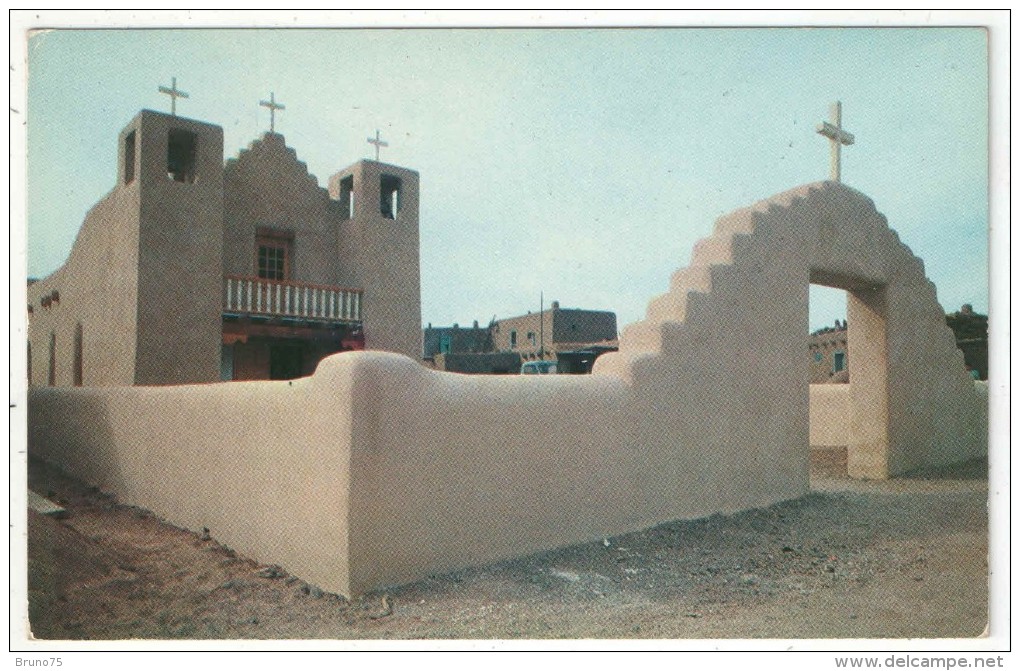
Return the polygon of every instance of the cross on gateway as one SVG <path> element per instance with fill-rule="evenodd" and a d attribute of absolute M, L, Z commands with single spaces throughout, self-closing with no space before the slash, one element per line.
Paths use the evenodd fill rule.
<path fill-rule="evenodd" d="M 271 120 L 270 132 L 275 133 L 275 110 L 282 110 L 286 109 L 284 105 L 276 102 L 274 93 L 271 91 L 270 100 L 268 101 L 263 100 L 259 102 L 260 106 L 266 107 L 270 110 Z"/>
<path fill-rule="evenodd" d="M 176 117 L 176 100 L 178 97 L 183 98 L 187 98 L 189 97 L 187 93 L 177 89 L 176 84 L 176 77 L 172 77 L 172 84 L 170 88 L 161 85 L 157 88 L 159 92 L 170 96 L 171 100 L 171 115 Z"/>
<path fill-rule="evenodd" d="M 379 161 L 379 153 L 380 147 L 388 147 L 388 143 L 380 139 L 380 132 L 377 128 L 375 138 L 368 138 L 367 141 L 369 143 L 375 145 L 376 162 Z"/>
<path fill-rule="evenodd" d="M 817 126 L 817 132 L 830 140 L 830 179 L 839 183 L 841 176 L 841 146 L 854 144 L 854 136 L 848 132 L 844 131 L 841 124 L 841 102 L 837 101 L 830 107 L 830 117 L 832 122 L 823 122 Z"/>

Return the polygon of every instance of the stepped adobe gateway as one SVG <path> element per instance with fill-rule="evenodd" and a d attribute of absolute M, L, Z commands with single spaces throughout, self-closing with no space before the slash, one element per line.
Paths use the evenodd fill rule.
<path fill-rule="evenodd" d="M 144 109 L 120 132 L 117 178 L 114 188 L 88 212 L 67 262 L 53 274 L 29 286 L 29 373 L 31 385 L 70 386 L 161 385 L 251 379 L 289 379 L 311 374 L 324 356 L 350 349 L 380 349 L 416 357 L 420 356 L 420 302 L 418 174 L 412 170 L 369 160 L 360 161 L 332 176 L 324 190 L 278 133 L 268 132 L 224 165 L 222 128 L 203 122 Z"/>

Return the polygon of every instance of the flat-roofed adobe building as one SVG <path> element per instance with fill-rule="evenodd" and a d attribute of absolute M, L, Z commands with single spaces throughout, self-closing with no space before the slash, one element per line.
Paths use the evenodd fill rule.
<path fill-rule="evenodd" d="M 583 309 L 561 308 L 559 301 L 553 301 L 550 308 L 534 313 L 498 320 L 491 326 L 494 351 L 519 353 L 523 360 L 556 360 L 560 353 L 594 345 L 600 345 L 615 349 L 617 345 L 617 322 L 615 312 Z"/>
<path fill-rule="evenodd" d="M 285 379 L 310 374 L 324 356 L 347 349 L 384 349 L 418 359 L 421 351 L 418 174 L 413 170 L 364 159 L 335 174 L 323 189 L 279 133 L 268 132 L 224 164 L 222 128 L 217 125 L 143 109 L 121 132 L 116 185 L 88 212 L 66 263 L 51 275 L 29 285 L 29 384 L 63 386 L 183 384 L 236 379 Z"/>

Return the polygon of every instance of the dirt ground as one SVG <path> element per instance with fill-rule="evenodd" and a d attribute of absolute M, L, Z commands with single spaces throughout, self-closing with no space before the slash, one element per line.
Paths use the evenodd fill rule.
<path fill-rule="evenodd" d="M 275 567 L 258 564 L 205 537 L 170 526 L 143 509 L 123 505 L 41 463 L 30 463 L 29 487 L 68 509 L 65 518 L 55 519 L 29 512 L 28 596 L 31 631 L 39 639 L 272 639 L 821 638 L 977 637 L 987 622 L 987 465 L 982 461 L 883 482 L 848 481 L 839 455 L 818 453 L 813 461 L 812 493 L 804 498 L 730 516 L 669 523 L 645 531 L 428 579 L 350 601 L 322 591 Z"/>

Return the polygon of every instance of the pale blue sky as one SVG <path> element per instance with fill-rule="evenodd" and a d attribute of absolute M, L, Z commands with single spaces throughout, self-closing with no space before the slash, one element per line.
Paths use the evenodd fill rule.
<path fill-rule="evenodd" d="M 694 241 L 710 234 L 715 217 L 803 183 L 828 177 L 828 143 L 813 131 L 836 99 L 842 100 L 844 125 L 858 140 L 844 151 L 843 181 L 871 197 L 906 244 L 922 259 L 948 312 L 967 302 L 985 314 L 988 307 L 987 113 L 988 101 L 986 34 L 982 28 L 667 29 L 598 30 L 179 30 L 57 31 L 34 35 L 29 42 L 28 273 L 43 277 L 64 262 L 87 210 L 115 185 L 117 133 L 142 108 L 169 110 L 169 101 L 155 90 L 174 76 L 191 98 L 179 102 L 178 114 L 223 125 L 227 159 L 268 129 L 268 112 L 256 104 L 272 91 L 286 106 L 276 125 L 322 185 L 335 172 L 374 151 L 365 141 L 378 127 L 389 144 L 381 159 L 421 172 L 422 323 L 466 324 L 538 310 L 539 293 L 566 306 L 616 310 L 621 326 L 642 317 L 647 301 L 667 288 L 671 271 L 688 263 Z M 841 292 L 813 292 L 811 327 L 829 324 L 844 311 Z"/>

